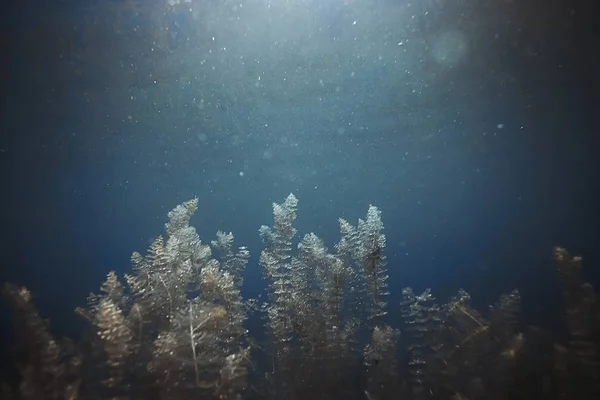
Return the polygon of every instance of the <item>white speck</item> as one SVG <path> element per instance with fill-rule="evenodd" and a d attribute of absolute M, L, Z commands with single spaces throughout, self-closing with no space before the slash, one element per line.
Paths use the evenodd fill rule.
<path fill-rule="evenodd" d="M 504 128 L 504 124 L 500 123 L 501 124 L 497 124 L 497 128 L 499 129 L 503 129 Z"/>
<path fill-rule="evenodd" d="M 244 171 L 240 171 L 239 174 L 240 177 L 243 177 L 244 175 Z"/>

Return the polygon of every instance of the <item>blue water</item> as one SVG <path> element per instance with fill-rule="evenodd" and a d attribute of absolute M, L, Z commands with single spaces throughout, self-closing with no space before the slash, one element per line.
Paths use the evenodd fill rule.
<path fill-rule="evenodd" d="M 192 221 L 204 243 L 213 239 L 217 230 L 234 232 L 237 244 L 248 246 L 251 256 L 245 273 L 244 298 L 266 295 L 258 258 L 263 247 L 257 229 L 272 224 L 272 202 L 282 202 L 290 192 L 298 198 L 297 238 L 314 231 L 331 249 L 339 239 L 338 217 L 356 223 L 373 203 L 382 211 L 389 278 L 388 321 L 400 320 L 401 288 L 409 286 L 419 293 L 428 286 L 441 303 L 462 288 L 467 290 L 481 310 L 515 287 L 521 291 L 525 316 L 533 323 L 557 325 L 558 285 L 552 265 L 552 249 L 559 244 L 584 257 L 589 280 L 596 283 L 600 230 L 597 106 L 598 77 L 587 65 L 598 52 L 592 45 L 584 51 L 572 44 L 592 39 L 567 10 L 548 10 L 537 26 L 528 8 L 508 2 L 491 6 L 468 1 L 437 2 L 375 1 L 234 1 L 186 3 L 172 7 L 156 0 L 132 9 L 120 1 L 58 2 L 54 5 L 13 7 L 2 24 L 2 83 L 4 96 L 0 144 L 1 229 L 2 280 L 29 286 L 42 315 L 49 318 L 57 335 L 79 336 L 82 326 L 72 310 L 98 289 L 110 269 L 121 275 L 132 270 L 128 259 L 133 251 L 144 252 L 152 239 L 162 234 L 169 209 L 196 196 L 200 206 Z M 9 313 L 3 312 L 1 335 L 10 339 Z"/>

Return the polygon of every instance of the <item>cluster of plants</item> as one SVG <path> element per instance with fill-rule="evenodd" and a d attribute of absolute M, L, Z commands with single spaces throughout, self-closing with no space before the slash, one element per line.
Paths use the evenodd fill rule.
<path fill-rule="evenodd" d="M 483 315 L 470 305 L 470 295 L 462 289 L 445 304 L 437 304 L 429 289 L 418 295 L 409 288 L 401 289 L 401 321 L 390 321 L 387 315 L 388 277 L 385 253 L 386 242 L 380 211 L 372 205 L 356 225 L 340 218 L 340 239 L 331 250 L 313 232 L 296 239 L 297 198 L 291 193 L 282 203 L 273 204 L 273 225 L 259 228 L 264 247 L 259 258 L 269 293 L 265 302 L 241 298 L 242 275 L 250 257 L 247 247 L 234 247 L 234 234 L 217 231 L 216 239 L 204 243 L 189 222 L 199 205 L 195 198 L 169 211 L 165 237 L 155 239 L 145 254 L 132 253 L 132 273 L 121 277 L 110 271 L 98 294 L 90 294 L 86 307 L 75 310 L 86 322 L 87 329 L 77 341 L 53 338 L 48 323 L 37 312 L 28 289 L 7 283 L 3 293 L 13 308 L 20 382 L 3 386 L 2 399 L 52 400 L 109 399 L 362 399 L 373 400 L 396 399 L 593 399 L 600 394 L 597 345 L 600 319 L 594 288 L 582 280 L 582 261 L 561 248 L 554 249 L 555 267 L 562 283 L 563 314 L 567 336 L 560 342 L 549 333 L 521 322 L 521 299 L 517 289 L 504 295 Z M 259 346 L 244 324 L 252 313 L 263 316 L 266 342 Z"/>

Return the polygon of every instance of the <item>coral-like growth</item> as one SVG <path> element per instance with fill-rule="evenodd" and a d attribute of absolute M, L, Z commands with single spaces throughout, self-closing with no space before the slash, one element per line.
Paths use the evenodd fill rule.
<path fill-rule="evenodd" d="M 131 256 L 133 271 L 122 280 L 111 271 L 97 294 L 90 294 L 87 307 L 75 311 L 86 320 L 88 329 L 79 344 L 56 340 L 33 305 L 29 290 L 8 284 L 3 291 L 15 310 L 14 320 L 18 333 L 17 353 L 21 378 L 17 391 L 4 384 L 1 394 L 3 399 L 51 400 L 104 399 L 135 400 L 174 399 L 368 399 L 500 400 L 541 398 L 548 399 L 595 399 L 600 397 L 598 342 L 600 335 L 600 315 L 594 287 L 582 280 L 582 260 L 559 248 L 555 249 L 556 270 L 563 287 L 565 340 L 557 342 L 540 328 L 522 325 L 520 291 L 514 290 L 501 296 L 487 312 L 479 312 L 471 303 L 471 296 L 462 289 L 445 304 L 438 305 L 429 289 L 418 295 L 409 288 L 402 289 L 402 299 L 391 303 L 401 314 L 401 321 L 390 321 L 386 301 L 388 290 L 385 250 L 386 241 L 379 209 L 370 205 L 365 219 L 359 219 L 356 226 L 339 219 L 340 239 L 331 252 L 321 238 L 311 232 L 296 240 L 295 220 L 299 201 L 291 193 L 282 204 L 273 204 L 273 226 L 259 228 L 265 246 L 259 259 L 267 284 L 268 300 L 262 306 L 270 342 L 261 346 L 248 338 L 244 325 L 254 301 L 244 301 L 241 296 L 242 274 L 250 258 L 246 247 L 233 248 L 234 234 L 219 231 L 209 245 L 201 241 L 190 220 L 199 207 L 197 198 L 184 203 L 169 212 L 164 236 L 153 241 L 145 255 L 135 252 Z M 261 355 L 251 362 L 251 348 L 261 350 Z M 249 371 L 257 365 L 264 370 Z"/>
<path fill-rule="evenodd" d="M 128 358 L 132 352 L 133 335 L 122 312 L 114 302 L 108 297 L 101 300 L 94 314 L 94 322 L 99 336 L 103 343 L 106 354 L 107 362 L 111 375 L 107 382 L 108 386 L 112 387 L 120 383 L 125 372 L 126 363 Z"/>
<path fill-rule="evenodd" d="M 402 290 L 403 300 L 401 304 L 402 316 L 404 320 L 405 329 L 405 337 L 411 344 L 407 347 L 408 365 L 408 383 L 410 390 L 412 396 L 418 399 L 425 395 L 425 391 L 433 382 L 431 369 L 433 365 L 432 355 L 433 351 L 433 335 L 437 330 L 439 307 L 433 303 L 434 299 L 429 288 L 420 295 L 415 295 L 410 287 Z"/>
<path fill-rule="evenodd" d="M 600 356 L 598 352 L 598 339 L 600 335 L 600 310 L 596 295 L 592 285 L 582 280 L 582 256 L 572 256 L 566 249 L 557 247 L 554 251 L 557 272 L 562 283 L 564 307 L 564 317 L 569 338 L 567 346 L 555 345 L 555 369 L 558 377 L 560 397 L 565 399 L 570 398 L 591 399 L 600 397 L 600 389 L 598 385 L 600 378 Z"/>
<path fill-rule="evenodd" d="M 371 303 L 369 308 L 370 318 L 375 318 L 383 316 L 386 314 L 385 308 L 386 304 L 383 298 L 388 295 L 387 288 L 387 279 L 385 255 L 383 253 L 386 243 L 386 239 L 383 233 L 383 224 L 381 220 L 381 213 L 376 207 L 371 205 L 368 210 L 366 220 L 359 219 L 358 228 L 359 246 L 357 249 L 357 257 L 360 261 L 367 291 Z"/>
<path fill-rule="evenodd" d="M 269 331 L 272 339 L 274 354 L 273 374 L 277 380 L 281 381 L 282 390 L 290 392 L 291 376 L 290 372 L 292 360 L 291 349 L 291 342 L 293 338 L 294 328 L 293 324 L 294 316 L 297 312 L 292 285 L 293 274 L 291 258 L 292 241 L 297 231 L 292 226 L 296 216 L 297 198 L 291 193 L 282 204 L 273 203 L 274 227 L 270 228 L 263 225 L 259 232 L 266 247 L 261 253 L 260 262 L 271 288 L 269 292 L 269 304 L 265 309 L 267 313 Z"/>
<path fill-rule="evenodd" d="M 384 398 L 391 393 L 398 393 L 400 386 L 397 373 L 398 368 L 397 357 L 397 344 L 399 331 L 388 326 L 376 326 L 373 331 L 370 343 L 366 347 L 364 353 L 364 362 L 367 368 L 369 379 L 367 385 L 367 392 L 371 398 Z"/>
<path fill-rule="evenodd" d="M 232 246 L 233 244 L 234 237 L 232 233 L 225 233 L 221 231 L 218 231 L 216 240 L 211 241 L 211 245 L 220 253 L 221 267 L 223 270 L 229 273 L 234 277 L 235 283 L 239 290 L 243 285 L 242 273 L 246 266 L 247 265 L 250 254 L 247 248 L 243 246 L 238 248 L 238 251 L 234 254 Z"/>
<path fill-rule="evenodd" d="M 4 287 L 3 294 L 11 303 L 14 310 L 14 324 L 18 334 L 17 346 L 16 350 L 19 358 L 17 367 L 22 378 L 19 387 L 20 398 L 30 400 L 77 399 L 80 381 L 77 374 L 81 361 L 80 355 L 76 353 L 68 341 L 61 343 L 52 337 L 49 331 L 48 323 L 40 317 L 37 310 L 32 303 L 30 292 L 25 288 L 9 284 Z"/>
<path fill-rule="evenodd" d="M 282 204 L 273 204 L 274 224 L 272 228 L 263 225 L 260 230 L 265 246 L 260 258 L 269 286 L 269 303 L 264 307 L 269 318 L 267 326 L 273 337 L 273 392 L 284 397 L 302 396 L 303 390 L 298 386 L 321 392 L 324 398 L 348 392 L 350 378 L 360 366 L 361 353 L 358 347 L 359 326 L 363 326 L 365 331 L 374 332 L 373 320 L 384 316 L 387 274 L 385 268 L 385 238 L 379 210 L 372 205 L 369 209 L 366 220 L 359 220 L 357 229 L 344 220 L 340 221 L 342 239 L 336 246 L 336 254 L 330 253 L 322 240 L 312 233 L 305 235 L 299 243 L 297 252 L 293 252 L 293 239 L 297 230 L 293 227 L 298 201 L 291 193 Z M 378 349 L 384 345 L 379 341 Z"/>
<path fill-rule="evenodd" d="M 343 219 L 339 219 L 341 238 L 340 242 L 336 245 L 338 256 L 344 261 L 346 265 L 351 266 L 355 274 L 362 293 L 359 301 L 368 313 L 368 318 L 373 319 L 386 315 L 385 308 L 386 304 L 383 298 L 388 295 L 387 284 L 386 260 L 383 252 L 386 244 L 386 239 L 383 233 L 383 224 L 381 220 L 381 213 L 376 207 L 371 205 L 368 210 L 366 220 L 359 219 L 357 227 L 352 226 L 349 222 Z"/>
<path fill-rule="evenodd" d="M 105 376 L 104 383 L 108 395 L 128 396 L 132 394 L 159 392 L 162 398 L 179 398 L 183 396 L 200 396 L 204 398 L 234 398 L 244 390 L 246 370 L 249 360 L 244 344 L 246 309 L 240 294 L 241 275 L 248 259 L 248 251 L 241 247 L 237 255 L 232 255 L 233 235 L 218 234 L 218 240 L 212 243 L 221 250 L 222 260 L 213 259 L 210 246 L 203 244 L 194 228 L 189 225 L 190 219 L 197 209 L 198 200 L 194 199 L 178 206 L 168 214 L 169 220 L 165 227 L 167 239 L 160 237 L 152 242 L 145 257 L 135 251 L 131 257 L 134 274 L 126 275 L 127 287 L 123 286 L 113 272 L 108 275 L 99 295 L 90 295 L 87 309 L 78 309 L 78 313 L 91 322 L 93 349 L 103 349 L 90 353 L 97 367 L 92 369 L 94 375 Z M 144 383 L 146 389 L 138 385 Z"/>

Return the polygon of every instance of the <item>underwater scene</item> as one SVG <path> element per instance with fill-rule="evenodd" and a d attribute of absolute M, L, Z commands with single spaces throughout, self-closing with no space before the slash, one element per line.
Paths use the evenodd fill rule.
<path fill-rule="evenodd" d="M 534 0 L 28 0 L 6 4 L 0 19 L 2 98 L 0 125 L 1 240 L 0 245 L 0 400 L 425 400 L 600 399 L 600 249 L 600 47 L 593 7 L 584 1 Z"/>

